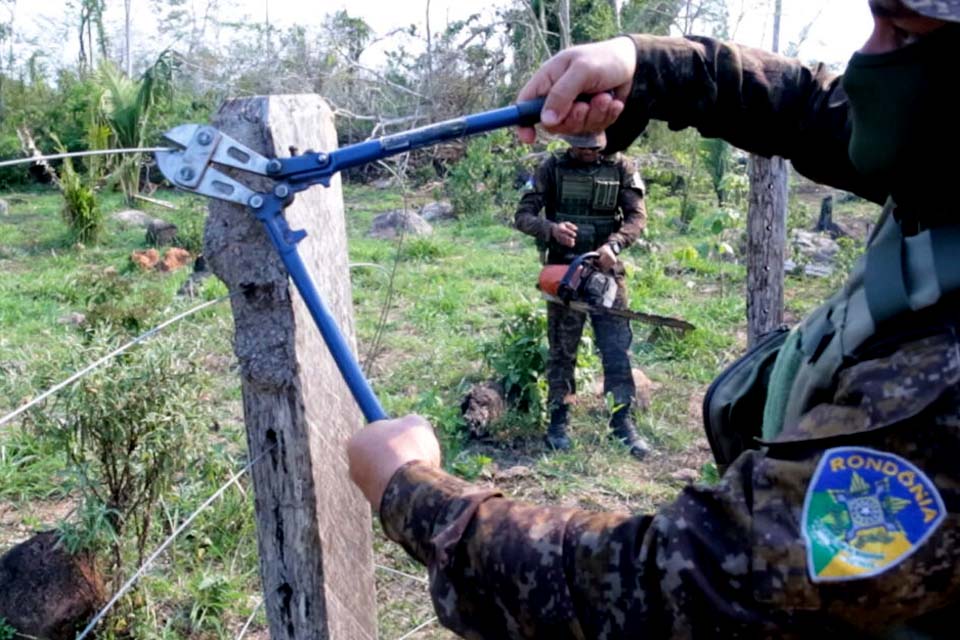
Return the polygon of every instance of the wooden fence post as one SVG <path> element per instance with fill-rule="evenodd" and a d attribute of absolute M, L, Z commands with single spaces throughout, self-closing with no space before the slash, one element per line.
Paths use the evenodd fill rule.
<path fill-rule="evenodd" d="M 235 351 L 240 362 L 247 438 L 251 458 L 269 450 L 252 470 L 262 581 L 271 636 L 274 640 L 365 639 L 377 636 L 370 509 L 348 478 L 344 444 L 349 435 L 362 426 L 362 417 L 303 302 L 290 281 L 260 222 L 244 207 L 214 201 L 206 224 L 204 252 L 214 271 L 230 287 L 235 325 Z M 222 104 L 213 125 L 262 154 L 282 157 L 290 155 L 289 148 L 326 150 L 336 147 L 332 112 L 318 95 L 286 95 L 235 99 Z M 317 187 L 299 194 L 285 213 L 292 229 L 305 229 L 309 236 L 297 247 L 347 340 L 353 341 L 354 328 L 341 183 L 337 175 L 329 188 Z M 269 181 L 242 177 L 255 190 L 268 190 Z"/>

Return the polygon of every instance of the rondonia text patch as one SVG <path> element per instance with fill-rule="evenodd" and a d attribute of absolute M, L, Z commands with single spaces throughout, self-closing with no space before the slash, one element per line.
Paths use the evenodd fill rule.
<path fill-rule="evenodd" d="M 909 557 L 935 531 L 946 515 L 941 496 L 929 478 L 913 464 L 896 455 L 861 447 L 841 447 L 827 450 L 819 462 L 806 493 L 802 521 L 802 530 L 807 548 L 808 571 L 813 581 L 820 582 L 862 579 L 883 573 Z"/>

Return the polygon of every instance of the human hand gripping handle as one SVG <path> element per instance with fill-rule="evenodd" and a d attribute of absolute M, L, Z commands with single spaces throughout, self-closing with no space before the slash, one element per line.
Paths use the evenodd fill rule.
<path fill-rule="evenodd" d="M 436 467 L 440 467 L 441 457 L 439 443 L 430 424 L 421 416 L 409 415 L 402 418 L 377 421 L 357 432 L 349 441 L 347 451 L 351 480 L 356 484 L 375 510 L 379 511 L 382 497 L 393 475 L 404 465 L 413 461 L 421 461 Z"/>
<path fill-rule="evenodd" d="M 636 67 L 636 47 L 632 39 L 625 35 L 606 41 L 572 47 L 555 55 L 540 67 L 518 94 L 518 104 L 545 95 L 540 122 L 549 132 L 573 134 L 604 130 L 614 122 L 622 112 L 631 88 Z M 532 123 L 521 122 L 517 136 L 525 143 L 534 143 L 536 136 Z M 592 94 L 590 102 L 581 102 L 576 98 L 584 94 Z"/>

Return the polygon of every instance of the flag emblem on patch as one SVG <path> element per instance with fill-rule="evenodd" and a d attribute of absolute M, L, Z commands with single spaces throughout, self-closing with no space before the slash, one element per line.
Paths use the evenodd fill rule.
<path fill-rule="evenodd" d="M 911 463 L 896 455 L 860 447 L 841 447 L 827 450 L 822 456 L 806 493 L 802 521 L 802 531 L 807 549 L 808 572 L 814 582 L 853 580 L 875 576 L 895 566 L 910 556 L 939 526 L 946 514 L 941 496 L 927 476 Z"/>

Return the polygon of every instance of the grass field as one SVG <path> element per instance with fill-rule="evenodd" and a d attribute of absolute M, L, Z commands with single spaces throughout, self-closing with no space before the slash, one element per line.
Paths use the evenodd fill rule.
<path fill-rule="evenodd" d="M 682 231 L 677 222 L 680 200 L 654 185 L 649 198 L 650 227 L 645 248 L 625 251 L 632 308 L 685 318 L 698 329 L 682 338 L 634 326 L 633 360 L 653 382 L 652 403 L 637 424 L 656 451 L 641 464 L 607 439 L 605 400 L 589 389 L 600 377 L 598 357 L 584 349 L 581 394 L 572 419 L 573 450 L 562 454 L 545 451 L 536 421 L 511 416 L 483 442 L 467 439 L 459 420 L 459 401 L 472 383 L 491 378 L 483 354 L 498 344 L 501 325 L 522 311 L 543 312 L 534 284 L 539 270 L 534 243 L 508 226 L 509 212 L 439 223 L 430 237 L 405 238 L 402 244 L 366 237 L 372 218 L 382 211 L 425 202 L 427 195 L 347 185 L 345 194 L 360 357 L 390 415 L 418 412 L 431 418 L 443 438 L 448 469 L 470 479 L 495 482 L 514 497 L 588 509 L 651 510 L 671 499 L 687 482 L 713 479 L 700 416 L 702 393 L 713 376 L 745 347 L 744 266 L 717 258 L 703 248 L 722 240 L 738 246 L 737 227 L 719 234 L 706 213 Z M 131 336 L 199 302 L 175 295 L 189 273 L 141 273 L 129 263 L 130 252 L 144 247 L 143 229 L 126 229 L 111 221 L 100 245 L 81 248 L 70 241 L 59 215 L 60 197 L 52 190 L 0 194 L 11 206 L 0 227 L 0 416 L 116 344 L 118 334 Z M 252 613 L 249 636 L 268 637 L 260 599 L 252 491 L 246 478 L 182 535 L 111 619 L 104 637 L 169 638 L 234 638 Z M 230 341 L 232 323 L 228 305 L 221 304 L 171 328 L 137 349 L 165 350 L 177 360 L 195 365 L 186 392 L 203 406 L 191 428 L 190 467 L 162 494 L 146 546 L 150 550 L 246 461 L 239 379 Z M 36 426 L 68 405 L 51 399 L 40 410 L 0 428 L 0 553 L 37 531 L 77 517 L 77 488 L 67 473 L 68 455 Z M 424 585 L 392 573 L 377 571 L 380 637 L 393 640 L 433 616 Z M 787 282 L 787 318 L 794 321 L 823 298 L 839 279 L 789 278 Z M 160 192 L 178 208 L 150 211 L 178 224 L 197 243 L 204 203 L 178 193 Z M 377 532 L 377 564 L 423 577 L 426 573 Z M 793 199 L 790 226 L 811 227 L 817 199 L 803 194 Z M 113 331 L 74 326 L 68 316 L 79 312 L 104 321 Z M 837 215 L 871 216 L 875 209 L 856 202 L 839 206 Z M 200 299 L 214 299 L 226 291 L 213 277 L 200 287 Z M 434 624 L 415 638 L 451 638 Z M 381 330 L 381 319 L 393 267 L 391 304 Z M 108 213 L 121 208 L 118 199 L 107 196 L 102 205 Z M 137 566 L 130 550 L 123 564 L 127 573 Z"/>

